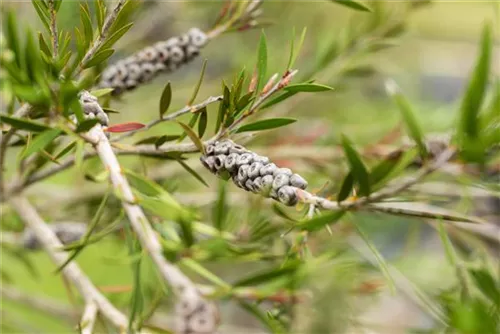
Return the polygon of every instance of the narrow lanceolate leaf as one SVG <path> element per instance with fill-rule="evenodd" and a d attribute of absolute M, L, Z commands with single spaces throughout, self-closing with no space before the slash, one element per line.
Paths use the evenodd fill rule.
<path fill-rule="evenodd" d="M 114 50 L 112 49 L 104 49 L 106 50 L 101 50 L 96 53 L 93 57 L 86 62 L 83 66 L 84 69 L 92 67 L 97 65 L 103 62 L 109 58 L 114 52 Z"/>
<path fill-rule="evenodd" d="M 461 105 L 460 116 L 460 130 L 465 135 L 472 138 L 476 138 L 479 134 L 478 121 L 478 117 L 485 93 L 489 74 L 492 43 L 491 29 L 490 25 L 486 25 L 483 30 L 480 49 L 480 54 L 478 58 Z"/>
<path fill-rule="evenodd" d="M 229 289 L 230 285 L 222 280 L 222 279 L 208 270 L 199 263 L 192 259 L 186 258 L 185 258 L 180 261 L 180 264 L 188 268 L 192 271 L 214 284 L 225 289 Z"/>
<path fill-rule="evenodd" d="M 360 11 L 371 12 L 371 9 L 367 7 L 367 6 L 356 0 L 330 0 L 332 1 L 355 10 Z"/>
<path fill-rule="evenodd" d="M 270 119 L 262 120 L 242 126 L 237 130 L 237 133 L 252 131 L 258 131 L 272 129 L 288 125 L 297 121 L 296 119 L 288 118 L 273 118 L 275 119 Z"/>
<path fill-rule="evenodd" d="M 98 89 L 90 91 L 91 94 L 96 97 L 100 97 L 108 95 L 115 89 L 111 88 L 101 88 L 103 89 Z"/>
<path fill-rule="evenodd" d="M 116 133 L 125 132 L 137 130 L 142 128 L 146 126 L 145 125 L 141 123 L 133 122 L 126 122 L 128 123 L 123 123 L 114 125 L 107 128 L 105 132 L 109 132 Z"/>
<path fill-rule="evenodd" d="M 354 185 L 354 181 L 353 177 L 352 172 L 349 172 L 346 176 L 343 181 L 339 192 L 337 196 L 337 201 L 339 202 L 343 201 L 348 198 L 352 191 Z"/>
<path fill-rule="evenodd" d="M 386 81 L 386 90 L 391 96 L 398 107 L 400 111 L 407 129 L 410 137 L 414 140 L 418 147 L 420 151 L 421 156 L 426 156 L 427 152 L 422 133 L 421 128 L 416 118 L 412 107 L 405 97 L 400 91 L 398 85 L 393 81 Z"/>
<path fill-rule="evenodd" d="M 285 86 L 284 90 L 288 92 L 320 92 L 333 90 L 333 88 L 325 85 L 313 83 L 299 83 L 301 84 L 296 84 Z"/>
<path fill-rule="evenodd" d="M 263 31 L 262 31 L 260 39 L 258 52 L 257 69 L 258 76 L 257 77 L 257 81 L 256 90 L 257 94 L 260 93 L 260 89 L 262 85 L 267 72 L 267 46 L 266 37 Z"/>
<path fill-rule="evenodd" d="M 106 0 L 97 0 L 96 3 L 97 7 L 95 11 L 96 19 L 99 31 L 101 31 L 103 26 L 104 18 L 105 16 L 106 6 L 104 2 Z"/>
<path fill-rule="evenodd" d="M 133 26 L 133 23 L 129 23 L 118 30 L 106 40 L 106 42 L 101 46 L 100 50 L 112 48 L 111 47 Z"/>
<path fill-rule="evenodd" d="M 493 302 L 497 309 L 500 308 L 500 284 L 498 279 L 493 276 L 493 273 L 488 272 L 485 268 L 481 269 L 469 269 L 469 273 L 476 284 L 475 284 L 485 296 Z"/>
<path fill-rule="evenodd" d="M 189 101 L 188 101 L 187 105 L 192 105 L 194 102 L 198 94 L 200 88 L 203 81 L 204 76 L 206 68 L 207 62 L 206 58 L 203 63 L 202 68 L 200 75 L 200 76 L 193 92 L 193 94 Z"/>
<path fill-rule="evenodd" d="M 160 119 L 162 119 L 164 114 L 165 114 L 169 107 L 171 102 L 172 96 L 171 84 L 169 81 L 163 90 L 160 100 L 159 105 L 159 111 Z"/>
<path fill-rule="evenodd" d="M 228 211 L 226 200 L 227 186 L 227 182 L 220 181 L 219 183 L 217 200 L 214 204 L 213 211 L 213 220 L 214 226 L 220 231 L 224 231 L 225 223 L 227 215 L 227 209 Z"/>
<path fill-rule="evenodd" d="M 232 287 L 250 286 L 254 286 L 270 282 L 284 276 L 287 276 L 297 271 L 297 263 L 290 263 L 290 264 L 279 267 L 272 268 L 263 270 L 249 276 L 234 283 Z"/>
<path fill-rule="evenodd" d="M 43 5 L 42 1 L 36 0 L 32 0 L 32 2 L 33 6 L 37 13 L 40 19 L 48 31 L 50 30 L 50 26 L 49 24 L 50 18 L 47 7 Z"/>
<path fill-rule="evenodd" d="M 8 10 L 7 17 L 4 21 L 4 25 L 5 27 L 4 31 L 7 42 L 8 49 L 9 49 L 13 52 L 16 62 L 18 68 L 21 68 L 22 64 L 22 55 L 20 46 L 19 41 L 20 41 L 17 30 L 18 28 L 18 23 L 15 14 L 13 10 Z"/>
<path fill-rule="evenodd" d="M 44 38 L 42 33 L 40 32 L 38 33 L 39 43 L 39 47 L 40 49 L 46 57 L 50 59 L 52 53 L 51 52 L 49 47 Z"/>
<path fill-rule="evenodd" d="M 64 148 L 58 153 L 55 155 L 54 159 L 57 160 L 63 157 L 70 152 L 76 147 L 76 141 L 73 141 Z"/>
<path fill-rule="evenodd" d="M 297 94 L 298 92 L 285 91 L 285 92 L 271 99 L 267 102 L 263 104 L 260 108 L 261 110 L 267 108 L 268 108 L 285 100 Z"/>
<path fill-rule="evenodd" d="M 179 159 L 177 159 L 177 163 L 178 161 L 180 165 L 193 176 L 204 185 L 208 187 L 208 185 L 204 179 L 194 170 L 188 165 L 183 161 Z"/>
<path fill-rule="evenodd" d="M 239 305 L 250 313 L 259 320 L 268 328 L 271 333 L 276 334 L 280 334 L 287 333 L 286 329 L 280 322 L 275 319 L 270 317 L 263 311 L 261 307 L 252 303 L 243 300 L 239 300 Z"/>
<path fill-rule="evenodd" d="M 25 130 L 33 132 L 39 132 L 51 129 L 51 128 L 42 123 L 25 119 L 22 119 L 8 116 L 4 115 L 0 115 L 0 120 L 4 123 L 9 125 L 16 129 L 21 130 Z"/>
<path fill-rule="evenodd" d="M 78 125 L 75 132 L 77 133 L 86 132 L 88 131 L 97 124 L 99 123 L 99 120 L 94 118 L 95 119 L 87 119 L 82 122 L 83 123 L 78 124 Z"/>
<path fill-rule="evenodd" d="M 294 51 L 295 35 L 296 31 L 294 26 L 292 29 L 292 37 L 290 43 L 290 48 L 289 59 L 286 68 L 287 72 L 291 67 L 293 58 L 294 58 Z"/>
<path fill-rule="evenodd" d="M 355 181 L 359 184 L 359 191 L 360 195 L 364 196 L 368 196 L 370 193 L 370 184 L 369 175 L 365 166 L 361 159 L 359 154 L 354 148 L 351 142 L 347 137 L 343 135 L 342 138 L 342 145 L 350 166 L 351 172 Z"/>
<path fill-rule="evenodd" d="M 388 157 L 373 167 L 370 172 L 370 183 L 373 189 L 383 180 L 389 175 L 398 164 L 404 156 L 404 152 L 398 152 L 397 155 Z"/>
<path fill-rule="evenodd" d="M 44 149 L 48 145 L 56 138 L 58 137 L 62 130 L 56 129 L 52 129 L 41 133 L 28 145 L 21 155 L 21 158 L 26 158 L 32 154 Z"/>
<path fill-rule="evenodd" d="M 93 38 L 93 34 L 92 21 L 89 12 L 89 8 L 87 3 L 81 3 L 80 8 L 80 17 L 83 27 L 84 36 L 85 40 L 85 44 L 88 46 L 91 42 Z"/>
<path fill-rule="evenodd" d="M 321 229 L 328 225 L 338 222 L 344 215 L 345 211 L 340 210 L 338 211 L 333 211 L 322 214 L 305 221 L 299 223 L 297 226 L 300 230 L 315 231 Z"/>
<path fill-rule="evenodd" d="M 204 107 L 201 111 L 197 112 L 200 114 L 200 118 L 198 124 L 198 134 L 199 138 L 202 138 L 206 130 L 207 126 L 208 119 L 208 115 L 206 107 Z"/>
<path fill-rule="evenodd" d="M 178 121 L 177 123 L 182 127 L 187 136 L 189 136 L 192 141 L 202 154 L 205 154 L 205 149 L 201 140 L 200 139 L 189 126 L 183 123 Z"/>

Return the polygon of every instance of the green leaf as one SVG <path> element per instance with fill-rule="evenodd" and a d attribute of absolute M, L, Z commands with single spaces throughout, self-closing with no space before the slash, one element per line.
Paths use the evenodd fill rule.
<path fill-rule="evenodd" d="M 254 99 L 253 92 L 249 92 L 240 98 L 236 103 L 236 110 L 235 115 L 238 115 L 244 108 L 248 106 L 250 102 Z"/>
<path fill-rule="evenodd" d="M 257 121 L 256 122 L 244 125 L 237 129 L 237 133 L 252 131 L 258 131 L 272 129 L 288 125 L 297 121 L 296 119 L 288 118 L 276 118 L 272 119 L 268 119 Z"/>
<path fill-rule="evenodd" d="M 192 259 L 185 258 L 180 261 L 181 265 L 186 267 L 195 273 L 204 278 L 210 282 L 220 287 L 228 290 L 231 286 L 219 277 L 208 270 L 199 263 Z"/>
<path fill-rule="evenodd" d="M 492 48 L 492 36 L 490 24 L 484 26 L 482 34 L 480 50 L 480 54 L 477 59 L 476 64 L 463 99 L 460 110 L 460 120 L 459 129 L 466 137 L 475 138 L 479 137 L 478 117 L 484 97 L 488 81 L 488 77 L 490 73 L 490 63 Z"/>
<path fill-rule="evenodd" d="M 116 16 L 116 19 L 111 27 L 109 31 L 109 34 L 113 34 L 122 27 L 131 22 L 131 20 L 132 16 L 137 9 L 142 3 L 141 1 L 129 0 L 127 0 L 120 10 Z"/>
<path fill-rule="evenodd" d="M 255 286 L 272 281 L 284 276 L 291 276 L 297 271 L 298 267 L 297 263 L 291 263 L 283 266 L 262 270 L 243 279 L 239 280 L 232 285 L 233 287 L 250 286 Z"/>
<path fill-rule="evenodd" d="M 76 141 L 73 141 L 64 148 L 57 154 L 55 155 L 54 159 L 57 160 L 63 157 L 71 151 L 76 147 Z"/>
<path fill-rule="evenodd" d="M 374 167 L 370 176 L 371 187 L 372 191 L 379 189 L 388 182 L 393 179 L 397 176 L 401 174 L 415 159 L 418 155 L 418 149 L 410 149 L 402 154 L 397 160 L 392 168 L 390 168 L 390 162 L 385 165 L 383 161 L 378 168 L 378 166 Z M 387 168 L 387 174 L 383 175 L 384 172 L 383 168 Z M 380 180 L 376 179 L 380 178 Z"/>
<path fill-rule="evenodd" d="M 188 165 L 186 163 L 179 159 L 177 159 L 177 163 L 178 161 L 180 165 L 193 176 L 204 185 L 208 187 L 208 185 L 204 179 L 194 170 Z"/>
<path fill-rule="evenodd" d="M 269 100 L 260 107 L 261 110 L 267 108 L 268 108 L 289 98 L 297 94 L 299 92 L 297 91 L 293 92 L 289 91 L 285 91 L 285 92 Z"/>
<path fill-rule="evenodd" d="M 85 120 L 81 123 L 79 123 L 75 131 L 76 133 L 87 132 L 97 124 L 99 123 L 99 120 L 95 118 L 91 119 L 87 119 Z"/>
<path fill-rule="evenodd" d="M 40 49 L 46 57 L 50 59 L 52 53 L 41 32 L 39 32 L 38 35 L 39 43 L 39 47 Z"/>
<path fill-rule="evenodd" d="M 262 31 L 259 43 L 258 55 L 257 66 L 257 70 L 258 76 L 256 88 L 256 94 L 259 94 L 263 81 L 266 76 L 267 70 L 267 46 L 266 37 L 264 31 Z"/>
<path fill-rule="evenodd" d="M 21 49 L 19 42 L 20 41 L 17 30 L 18 24 L 15 14 L 13 10 L 9 10 L 7 13 L 7 17 L 4 21 L 4 31 L 7 43 L 7 48 L 13 52 L 17 66 L 18 68 L 22 68 L 23 63 Z"/>
<path fill-rule="evenodd" d="M 106 40 L 100 48 L 100 50 L 108 49 L 112 47 L 127 31 L 135 24 L 133 23 L 129 23 L 118 30 L 112 35 L 108 38 Z"/>
<path fill-rule="evenodd" d="M 83 69 L 90 68 L 99 64 L 100 64 L 106 60 L 114 53 L 114 49 L 108 49 L 104 50 L 99 51 L 83 65 Z"/>
<path fill-rule="evenodd" d="M 312 231 L 316 231 L 323 228 L 327 225 L 331 224 L 336 223 L 342 218 L 345 213 L 342 209 L 338 211 L 333 211 L 321 214 L 314 217 L 308 220 L 297 223 L 297 227 L 302 230 Z"/>
<path fill-rule="evenodd" d="M 238 302 L 240 306 L 252 314 L 258 319 L 274 334 L 283 334 L 288 332 L 284 326 L 280 322 L 273 318 L 271 318 L 263 312 L 261 308 L 253 304 L 240 299 Z"/>
<path fill-rule="evenodd" d="M 360 11 L 371 12 L 372 10 L 360 2 L 355 0 L 330 0 L 332 1 L 339 4 L 350 8 L 355 10 Z"/>
<path fill-rule="evenodd" d="M 288 92 L 317 92 L 328 91 L 333 90 L 333 88 L 325 85 L 312 83 L 301 83 L 299 84 L 295 84 L 284 87 L 284 90 Z"/>
<path fill-rule="evenodd" d="M 164 114 L 165 114 L 169 107 L 171 103 L 172 95 L 171 84 L 169 81 L 165 87 L 164 87 L 159 103 L 159 111 L 160 119 L 162 119 Z"/>
<path fill-rule="evenodd" d="M 393 99 L 399 108 L 410 137 L 414 140 L 418 147 L 420 151 L 421 156 L 424 157 L 427 155 L 426 145 L 425 147 L 423 136 L 420 125 L 415 116 L 415 114 L 410 104 L 401 92 L 395 82 L 389 80 L 386 84 L 386 89 Z"/>
<path fill-rule="evenodd" d="M 93 31 L 91 18 L 89 12 L 88 4 L 84 2 L 80 4 L 80 18 L 83 26 L 83 30 L 85 39 L 85 44 L 88 48 L 93 38 Z"/>
<path fill-rule="evenodd" d="M 56 129 L 52 129 L 43 132 L 36 137 L 26 148 L 21 155 L 21 159 L 24 159 L 32 154 L 44 149 L 48 145 L 55 139 L 58 137 L 62 130 Z"/>
<path fill-rule="evenodd" d="M 102 89 L 98 89 L 90 91 L 91 92 L 89 93 L 98 98 L 104 96 L 109 95 L 115 89 L 111 88 L 104 88 Z"/>
<path fill-rule="evenodd" d="M 293 51 L 293 57 L 291 57 L 287 70 L 290 70 L 294 65 L 298 55 L 299 54 L 301 49 L 302 49 L 303 43 L 304 42 L 307 30 L 307 27 L 304 27 L 302 31 L 298 46 L 296 51 Z"/>
<path fill-rule="evenodd" d="M 212 212 L 213 221 L 214 225 L 219 231 L 223 231 L 225 224 L 227 216 L 228 207 L 227 206 L 226 200 L 227 186 L 227 182 L 220 180 L 219 183 L 217 199 L 214 204 Z"/>
<path fill-rule="evenodd" d="M 208 115 L 206 107 L 204 107 L 204 108 L 197 112 L 198 113 L 200 114 L 200 118 L 198 124 L 198 134 L 199 138 L 202 138 L 206 130 L 207 126 L 208 119 Z"/>
<path fill-rule="evenodd" d="M 183 123 L 179 121 L 176 122 L 182 127 L 184 131 L 190 138 L 198 149 L 202 154 L 205 154 L 205 149 L 203 144 L 199 137 L 194 132 L 190 127 Z"/>
<path fill-rule="evenodd" d="M 215 128 L 215 132 L 218 132 L 227 114 L 230 103 L 230 91 L 226 84 L 223 81 L 223 98 L 219 105 L 218 115 Z"/>
<path fill-rule="evenodd" d="M 156 183 L 130 170 L 126 169 L 124 171 L 126 175 L 128 180 L 133 187 L 142 193 L 146 195 L 156 197 L 168 202 L 180 208 L 182 207 L 176 201 L 166 190 Z"/>
<path fill-rule="evenodd" d="M 494 277 L 492 273 L 488 272 L 486 269 L 482 268 L 480 269 L 469 269 L 469 273 L 474 281 L 476 285 L 485 296 L 492 301 L 497 308 L 500 307 L 500 285 L 499 280 Z"/>
<path fill-rule="evenodd" d="M 51 129 L 50 127 L 42 123 L 37 122 L 26 119 L 17 118 L 4 115 L 0 115 L 0 120 L 4 123 L 11 125 L 13 128 L 21 130 L 25 130 L 33 132 L 40 132 Z"/>
<path fill-rule="evenodd" d="M 359 154 L 354 148 L 350 140 L 344 135 L 342 135 L 342 144 L 344 151 L 349 163 L 351 172 L 355 181 L 359 184 L 359 193 L 363 196 L 368 196 L 370 193 L 370 184 L 369 175 L 365 166 L 361 159 Z"/>
<path fill-rule="evenodd" d="M 136 145 L 140 145 L 153 144 L 157 147 L 161 146 L 164 143 L 169 141 L 173 141 L 179 138 L 181 136 L 177 135 L 173 135 L 167 136 L 169 135 L 165 135 L 161 136 L 154 136 L 145 138 L 140 140 L 133 144 Z"/>
<path fill-rule="evenodd" d="M 292 65 L 292 61 L 294 57 L 294 49 L 295 35 L 296 31 L 294 26 L 292 29 L 292 36 L 290 44 L 290 48 L 289 59 L 286 67 L 286 71 L 288 71 L 290 69 Z"/>
<path fill-rule="evenodd" d="M 43 5 L 43 2 L 39 0 L 32 0 L 32 2 L 33 6 L 37 13 L 41 21 L 44 25 L 48 32 L 49 30 L 50 32 L 50 16 L 47 7 Z"/>
<path fill-rule="evenodd" d="M 96 3 L 96 7 L 95 12 L 97 24 L 99 31 L 103 30 L 102 29 L 105 16 L 106 9 L 105 0 L 97 0 Z"/>
<path fill-rule="evenodd" d="M 231 90 L 231 100 L 235 106 L 237 103 L 240 98 L 245 78 L 245 68 L 243 68 L 238 77 L 236 82 L 233 86 Z M 251 95 L 253 94 L 249 93 L 251 97 Z"/>
<path fill-rule="evenodd" d="M 169 221 L 177 221 L 184 216 L 188 216 L 188 214 L 178 203 L 173 200 L 172 201 L 168 201 L 162 198 L 157 198 L 144 195 L 140 194 L 137 194 L 137 198 L 138 202 L 144 209 L 148 211 L 152 214 Z"/>
<path fill-rule="evenodd" d="M 385 159 L 373 167 L 370 172 L 370 183 L 373 189 L 381 185 L 381 181 L 385 179 L 390 174 L 403 158 L 406 152 L 398 152 L 390 156 Z"/>
<path fill-rule="evenodd" d="M 352 191 L 352 189 L 354 185 L 354 179 L 352 173 L 353 172 L 349 172 L 344 179 L 342 183 L 341 187 L 337 196 L 337 201 L 339 202 L 343 201 L 348 198 Z"/>
<path fill-rule="evenodd" d="M 188 102 L 188 105 L 192 105 L 194 102 L 196 98 L 200 88 L 203 81 L 204 76 L 206 68 L 207 63 L 207 59 L 206 58 L 203 62 L 202 69 L 197 83 L 195 86 L 192 96 Z"/>

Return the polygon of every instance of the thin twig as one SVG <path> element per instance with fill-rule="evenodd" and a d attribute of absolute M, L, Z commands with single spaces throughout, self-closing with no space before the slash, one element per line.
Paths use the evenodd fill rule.
<path fill-rule="evenodd" d="M 92 334 L 98 311 L 97 305 L 92 302 L 87 304 L 84 310 L 81 321 L 79 325 L 81 329 L 80 334 Z"/>
<path fill-rule="evenodd" d="M 92 46 L 87 52 L 83 58 L 81 62 L 82 67 L 90 60 L 99 49 L 106 40 L 110 29 L 115 21 L 118 15 L 126 1 L 127 0 L 118 0 L 114 8 L 107 16 L 104 21 L 103 26 L 97 39 Z"/>
<path fill-rule="evenodd" d="M 198 104 L 190 106 L 186 106 L 173 113 L 170 114 L 160 119 L 155 120 L 150 122 L 143 128 L 137 130 L 131 131 L 120 136 L 115 137 L 110 141 L 114 142 L 119 141 L 125 138 L 132 136 L 138 132 L 147 130 L 158 124 L 162 122 L 173 120 L 185 114 L 190 112 L 195 113 L 205 107 L 212 103 L 222 100 L 223 96 L 219 96 L 213 97 L 211 96 L 204 101 Z"/>
<path fill-rule="evenodd" d="M 55 60 L 58 56 L 58 39 L 57 20 L 56 15 L 57 13 L 55 7 L 55 0 L 49 0 L 48 3 L 50 15 L 50 30 L 51 38 L 53 53 L 53 57 Z"/>
<path fill-rule="evenodd" d="M 46 251 L 56 265 L 60 266 L 67 262 L 68 257 L 67 253 L 61 250 L 63 245 L 52 231 L 46 224 L 32 205 L 23 197 L 14 197 L 10 199 L 10 204 L 17 213 L 29 228 L 31 228 Z M 126 316 L 113 306 L 110 301 L 100 293 L 90 280 L 83 272 L 75 262 L 69 262 L 62 270 L 63 275 L 74 284 L 87 304 L 91 303 L 95 303 L 103 315 L 112 323 L 122 331 L 127 327 L 128 323 Z"/>

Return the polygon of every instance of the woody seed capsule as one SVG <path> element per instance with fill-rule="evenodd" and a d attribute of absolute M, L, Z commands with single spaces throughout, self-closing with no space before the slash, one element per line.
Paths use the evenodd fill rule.
<path fill-rule="evenodd" d="M 238 179 L 240 182 L 244 182 L 248 178 L 247 171 L 249 167 L 249 165 L 241 165 L 238 171 Z"/>
<path fill-rule="evenodd" d="M 250 153 L 242 153 L 238 158 L 236 163 L 240 166 L 244 165 L 248 165 L 252 163 L 253 161 L 253 155 Z"/>
<path fill-rule="evenodd" d="M 247 172 L 248 177 L 252 179 L 253 179 L 260 175 L 259 174 L 260 170 L 263 166 L 260 162 L 253 162 Z"/>
<path fill-rule="evenodd" d="M 230 147 L 232 146 L 230 142 L 226 141 L 218 143 L 215 146 L 215 154 L 228 154 L 229 152 Z"/>
<path fill-rule="evenodd" d="M 277 190 L 284 186 L 288 186 L 289 184 L 289 176 L 285 174 L 280 174 L 275 177 L 274 176 L 274 180 L 272 186 L 273 189 Z"/>
<path fill-rule="evenodd" d="M 293 173 L 292 172 L 289 168 L 278 168 L 280 169 L 276 169 L 273 173 L 274 178 L 275 177 L 280 174 L 283 174 L 288 176 L 292 176 Z"/>
<path fill-rule="evenodd" d="M 239 154 L 248 153 L 248 152 L 243 146 L 235 144 L 235 145 L 232 146 L 229 151 L 231 153 L 235 153 Z"/>
<path fill-rule="evenodd" d="M 298 201 L 298 199 L 295 191 L 293 187 L 287 186 L 282 186 L 278 191 L 278 197 L 279 201 L 288 206 L 290 206 L 295 205 Z"/>
<path fill-rule="evenodd" d="M 262 176 L 269 175 L 273 175 L 275 170 L 277 169 L 277 166 L 273 163 L 271 163 L 264 166 L 260 169 L 260 175 Z"/>
<path fill-rule="evenodd" d="M 293 174 L 290 178 L 290 185 L 301 189 L 306 189 L 308 184 L 308 182 L 298 174 Z"/>
<path fill-rule="evenodd" d="M 228 172 L 232 173 L 236 171 L 237 168 L 236 161 L 238 157 L 238 154 L 234 153 L 230 153 L 226 158 L 225 163 L 225 168 Z"/>
<path fill-rule="evenodd" d="M 217 155 L 214 160 L 214 166 L 217 171 L 219 171 L 223 168 L 225 163 L 226 157 L 225 155 L 219 154 L 221 155 Z"/>

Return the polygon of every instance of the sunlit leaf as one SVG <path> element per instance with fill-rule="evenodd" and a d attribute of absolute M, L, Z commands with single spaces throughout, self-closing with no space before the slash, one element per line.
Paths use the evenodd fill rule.
<path fill-rule="evenodd" d="M 252 131 L 258 131 L 272 129 L 288 125 L 297 121 L 296 119 L 288 118 L 276 118 L 272 119 L 268 119 L 257 121 L 256 122 L 244 125 L 237 129 L 237 133 Z"/>
<path fill-rule="evenodd" d="M 238 300 L 239 305 L 253 315 L 259 320 L 274 334 L 283 334 L 288 332 L 284 326 L 280 322 L 275 319 L 268 317 L 268 315 L 262 311 L 262 309 L 256 305 L 242 300 Z"/>
<path fill-rule="evenodd" d="M 288 92 L 320 92 L 333 90 L 333 88 L 325 85 L 312 83 L 299 83 L 301 84 L 296 84 L 285 86 L 284 90 Z"/>
<path fill-rule="evenodd" d="M 114 88 L 101 88 L 103 89 L 98 89 L 90 91 L 90 95 L 91 93 L 93 96 L 98 98 L 104 96 L 108 95 L 114 91 Z"/>
<path fill-rule="evenodd" d="M 177 121 L 178 124 L 182 127 L 186 134 L 186 135 L 190 137 L 190 138 L 198 149 L 202 154 L 205 154 L 205 149 L 203 144 L 199 137 L 196 134 L 190 127 L 185 124 L 181 122 Z"/>

